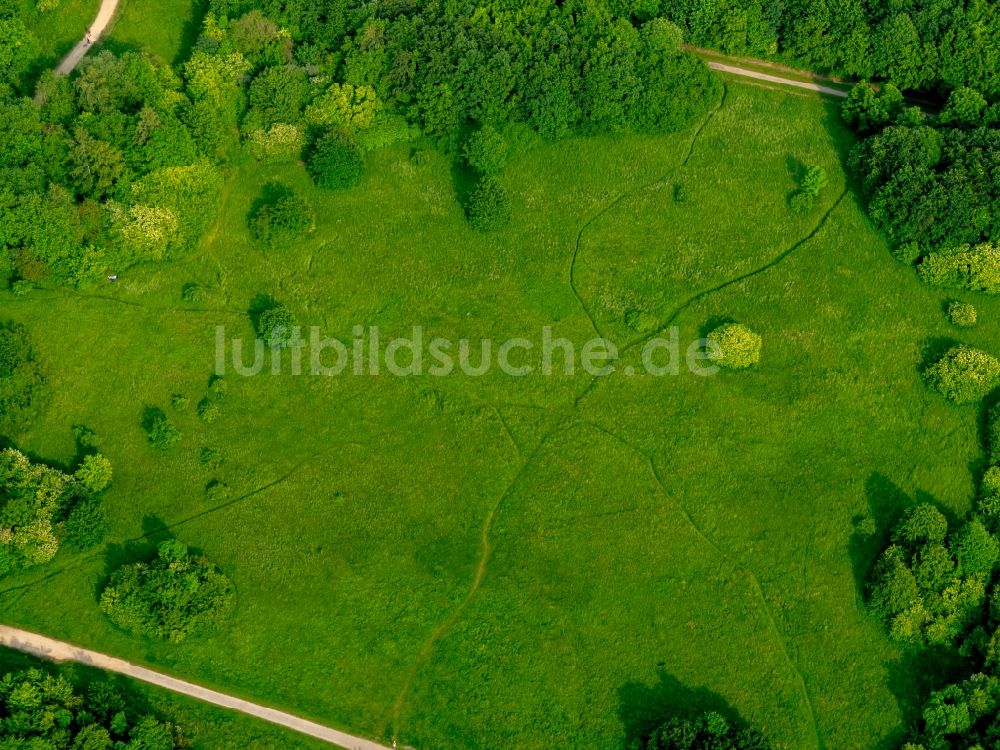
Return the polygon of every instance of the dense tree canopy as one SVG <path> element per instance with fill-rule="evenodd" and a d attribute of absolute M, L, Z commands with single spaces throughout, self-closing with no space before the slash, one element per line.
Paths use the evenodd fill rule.
<path fill-rule="evenodd" d="M 718 713 L 708 712 L 692 717 L 679 717 L 671 719 L 655 730 L 642 748 L 636 750 L 769 750 L 772 746 L 760 732 L 750 727 L 740 727 Z"/>
<path fill-rule="evenodd" d="M 989 98 L 1000 94 L 1000 10 L 995 3 L 967 0 L 879 2 L 872 0 L 789 0 L 781 4 L 759 0 L 721 0 L 709 3 L 692 0 L 664 0 L 647 4 L 683 28 L 687 40 L 696 45 L 717 48 L 734 55 L 777 56 L 814 70 L 838 72 L 858 78 L 885 78 L 901 88 L 946 91 L 972 85 Z"/>
<path fill-rule="evenodd" d="M 96 495 L 110 484 L 110 464 L 97 453 L 87 457 L 75 477 L 40 463 L 33 462 L 21 452 L 9 447 L 0 453 L 0 576 L 47 562 L 54 557 L 64 539 L 82 549 L 97 543 L 104 534 L 103 515 Z"/>
<path fill-rule="evenodd" d="M 193 555 L 184 544 L 176 541 L 162 542 L 155 560 L 125 565 L 112 574 L 100 598 L 101 609 L 116 625 L 134 634 L 161 638 L 175 642 L 212 631 L 227 617 L 235 603 L 235 591 L 230 580 L 205 558 Z"/>
<path fill-rule="evenodd" d="M 25 750 L 174 750 L 189 746 L 178 728 L 148 715 L 137 715 L 129 709 L 122 695 L 108 683 L 96 683 L 84 694 L 77 690 L 65 677 L 36 669 L 6 674 L 0 681 L 0 748 Z"/>
<path fill-rule="evenodd" d="M 145 55 L 131 51 L 118 56 L 106 51 L 84 59 L 74 79 L 45 77 L 39 84 L 39 103 L 0 94 L 0 271 L 21 279 L 80 284 L 138 263 L 172 256 L 190 249 L 213 218 L 218 180 L 214 166 L 202 157 L 192 102 L 181 89 L 182 82 L 171 68 L 156 65 Z"/>
<path fill-rule="evenodd" d="M 869 605 L 885 622 L 893 638 L 914 645 L 951 649 L 953 663 L 959 664 L 955 681 L 932 690 L 921 711 L 921 720 L 903 750 L 946 750 L 950 748 L 994 748 L 1000 736 L 1000 673 L 1000 588 L 996 585 L 1000 545 L 1000 407 L 994 406 L 989 415 L 989 465 L 980 484 L 980 499 L 974 512 L 961 522 L 951 522 L 933 504 L 923 503 L 910 507 L 895 526 L 889 545 L 877 560 L 869 587 Z"/>

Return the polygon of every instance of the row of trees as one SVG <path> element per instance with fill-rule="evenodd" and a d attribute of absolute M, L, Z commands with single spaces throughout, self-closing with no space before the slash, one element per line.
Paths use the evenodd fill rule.
<path fill-rule="evenodd" d="M 277 122 L 364 129 L 373 126 L 382 107 L 400 111 L 443 145 L 456 148 L 467 123 L 499 125 L 515 121 L 526 122 L 547 137 L 558 137 L 571 131 L 670 130 L 690 124 L 719 94 L 719 84 L 702 63 L 680 50 L 681 29 L 654 14 L 638 22 L 625 5 L 612 1 L 552 3 L 536 0 L 459 5 L 437 2 L 372 4 L 345 0 L 323 3 L 307 0 L 280 3 L 251 0 L 212 0 L 201 49 L 216 54 L 239 55 L 256 75 L 250 86 L 249 128 L 267 127 Z M 307 105 L 309 90 L 305 71 L 328 89 Z M 283 97 L 270 96 L 280 85 Z"/>
<path fill-rule="evenodd" d="M 931 503 L 923 503 L 908 509 L 892 531 L 890 543 L 876 562 L 869 586 L 869 606 L 885 623 L 892 637 L 911 646 L 947 649 L 962 665 L 957 680 L 931 692 L 921 710 L 921 721 L 904 750 L 947 750 L 951 748 L 993 748 L 1000 739 L 1000 586 L 996 582 L 1000 566 L 1000 406 L 994 406 L 989 415 L 989 444 L 988 467 L 982 478 L 977 506 L 966 518 L 953 523 Z M 1000 383 L 1000 363 L 988 354 L 961 345 L 950 350 L 924 373 L 929 385 L 956 403 L 978 402 Z"/>

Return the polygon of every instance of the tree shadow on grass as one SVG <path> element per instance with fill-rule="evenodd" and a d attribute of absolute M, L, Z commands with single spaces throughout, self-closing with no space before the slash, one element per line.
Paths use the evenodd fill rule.
<path fill-rule="evenodd" d="M 949 350 L 960 343 L 956 339 L 949 337 L 931 337 L 921 340 L 919 343 L 921 354 L 921 359 L 918 368 L 921 373 L 928 367 L 940 360 Z"/>
<path fill-rule="evenodd" d="M 698 329 L 698 339 L 704 339 L 718 327 L 736 322 L 736 320 L 730 316 L 724 315 L 716 315 L 706 320 L 704 324 Z"/>
<path fill-rule="evenodd" d="M 469 199 L 479 181 L 479 175 L 465 163 L 463 159 L 457 157 L 452 160 L 451 171 L 452 180 L 457 200 L 464 210 L 467 208 Z"/>
<path fill-rule="evenodd" d="M 867 585 L 877 558 L 889 543 L 891 531 L 905 509 L 914 505 L 916 501 L 908 495 L 897 485 L 884 475 L 875 472 L 866 480 L 865 487 L 868 506 L 867 514 L 855 517 L 855 530 L 849 542 L 849 554 L 852 564 L 857 594 L 859 601 L 864 601 Z M 874 522 L 874 527 L 863 528 L 861 524 L 867 518 Z"/>
<path fill-rule="evenodd" d="M 270 181 L 262 187 L 259 195 L 253 202 L 247 215 L 247 221 L 257 215 L 261 208 L 272 205 L 284 198 L 292 196 L 295 193 L 291 187 L 283 183 L 275 181 Z"/>
<path fill-rule="evenodd" d="M 106 586 L 111 575 L 121 567 L 139 562 L 148 562 L 156 557 L 158 548 L 162 542 L 177 538 L 163 520 L 156 516 L 150 515 L 142 519 L 142 534 L 134 539 L 119 543 L 108 544 L 106 548 L 104 571 L 97 581 L 95 589 L 95 596 L 99 601 L 101 593 Z"/>
<path fill-rule="evenodd" d="M 651 685 L 633 681 L 625 684 L 618 691 L 619 706 L 618 713 L 626 734 L 626 749 L 638 750 L 655 729 L 671 718 L 694 715 L 710 711 L 719 713 L 734 724 L 745 725 L 745 721 L 721 696 L 705 688 L 690 688 L 662 668 L 657 671 L 657 682 Z"/>
<path fill-rule="evenodd" d="M 902 726 L 897 729 L 879 745 L 887 750 L 899 748 L 904 740 L 915 734 L 922 715 L 922 709 L 932 691 L 940 689 L 951 682 L 968 676 L 969 663 L 954 649 L 943 647 L 909 649 L 898 659 L 887 664 L 888 687 L 895 698 L 903 716 Z"/>
<path fill-rule="evenodd" d="M 170 63 L 176 66 L 187 60 L 203 28 L 204 17 L 208 9 L 208 0 L 191 0 L 191 13 L 182 26 L 181 41 L 176 56 Z"/>
<path fill-rule="evenodd" d="M 1000 390 L 995 390 L 983 400 L 977 415 L 977 427 L 979 443 L 982 451 L 981 457 L 971 463 L 970 467 L 978 485 L 985 471 L 993 462 L 992 457 L 993 453 L 1000 459 L 1000 445 L 991 445 L 990 430 L 990 416 L 992 412 L 1000 410 Z M 1000 419 L 1000 412 L 996 415 Z"/>

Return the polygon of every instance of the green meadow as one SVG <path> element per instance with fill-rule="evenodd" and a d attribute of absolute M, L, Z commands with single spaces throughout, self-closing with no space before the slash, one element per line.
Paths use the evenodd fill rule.
<path fill-rule="evenodd" d="M 823 100 L 729 81 L 719 106 L 696 127 L 676 135 L 575 138 L 552 145 L 529 142 L 500 178 L 514 202 L 511 227 L 484 236 L 465 222 L 448 157 L 412 158 L 425 144 L 398 145 L 368 153 L 365 179 L 351 191 L 331 193 L 314 189 L 302 165 L 273 168 L 238 159 L 228 167 L 216 222 L 199 249 L 181 261 L 129 270 L 116 283 L 87 289 L 41 288 L 23 297 L 0 295 L 2 318 L 28 325 L 54 394 L 47 411 L 15 443 L 34 457 L 69 466 L 75 454 L 73 425 L 89 426 L 116 471 L 106 499 L 112 542 L 95 553 L 62 552 L 47 566 L 4 579 L 0 597 L 5 622 L 116 655 L 361 734 L 425 748 L 623 747 L 661 720 L 665 707 L 728 708 L 759 727 L 780 748 L 839 750 L 889 746 L 915 717 L 929 670 L 917 668 L 862 605 L 862 587 L 880 543 L 859 540 L 855 520 L 929 496 L 960 514 L 970 505 L 981 451 L 976 407 L 956 408 L 925 390 L 918 371 L 926 346 L 954 334 L 941 310 L 947 296 L 895 261 L 864 215 L 843 166 L 854 139 Z M 615 374 L 446 376 L 229 374 L 220 419 L 208 425 L 194 413 L 215 369 L 216 326 L 249 341 L 254 335 L 248 312 L 263 294 L 288 305 L 303 324 L 350 343 L 355 326 L 377 326 L 385 339 L 423 327 L 428 338 L 539 340 L 543 327 L 580 345 L 599 333 L 616 343 L 623 356 Z M 103 618 L 95 598 L 109 571 L 172 535 L 206 553 L 235 582 L 239 601 L 230 628 L 180 645 L 134 639 Z M 725 319 L 744 322 L 764 337 L 760 366 L 710 377 L 630 375 L 646 339 L 676 326 L 681 350 Z M 246 215 L 269 182 L 289 184 L 316 206 L 317 230 L 292 248 L 263 251 L 249 240 Z M 831 180 L 810 213 L 794 214 L 788 206 L 803 164 L 823 166 Z M 179 445 L 164 453 L 150 446 L 140 422 L 147 407 L 163 408 L 183 433 Z M 197 747 L 218 748 L 221 716 L 187 703 Z M 314 747 L 302 740 L 253 726 L 256 747 Z M 973 345 L 1000 353 L 996 327 L 983 325 L 964 337 Z M 155 36 L 154 50 L 167 61 L 178 53 L 181 37 Z M 217 447 L 225 462 L 211 471 L 198 461 L 202 447 Z M 183 302 L 181 289 L 193 281 L 207 288 L 204 302 Z M 1000 300 L 976 298 L 982 320 L 995 320 Z M 205 495 L 214 480 L 232 488 L 225 501 Z M 173 393 L 191 398 L 187 412 L 171 410 Z M 110 42 L 130 43 L 121 19 Z"/>

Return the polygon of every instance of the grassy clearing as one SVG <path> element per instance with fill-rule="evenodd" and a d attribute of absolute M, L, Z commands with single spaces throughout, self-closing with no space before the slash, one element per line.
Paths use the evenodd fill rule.
<path fill-rule="evenodd" d="M 484 237 L 465 225 L 444 157 L 417 165 L 403 145 L 372 154 L 362 186 L 344 194 L 318 194 L 299 165 L 277 169 L 243 164 L 228 175 L 219 218 L 201 253 L 169 266 L 135 270 L 113 285 L 82 293 L 48 290 L 0 299 L 3 316 L 29 325 L 53 386 L 54 404 L 18 445 L 47 460 L 71 461 L 73 423 L 91 426 L 117 471 L 108 499 L 115 543 L 94 556 L 61 555 L 48 567 L 4 581 L 4 619 L 379 738 L 394 734 L 418 747 L 548 747 L 556 736 L 565 746 L 615 748 L 668 705 L 728 706 L 765 729 L 782 748 L 857 748 L 891 736 L 910 718 L 921 680 L 860 605 L 859 581 L 876 550 L 852 538 L 855 515 L 925 492 L 959 512 L 969 503 L 979 448 L 975 409 L 956 409 L 925 392 L 916 372 L 924 343 L 955 334 L 942 313 L 943 296 L 894 263 L 846 187 L 841 163 L 850 140 L 821 101 L 731 83 L 722 109 L 700 130 L 661 138 L 575 139 L 521 156 L 502 176 L 516 205 L 511 229 Z M 207 426 L 191 411 L 173 416 L 184 437 L 171 453 L 154 453 L 139 426 L 144 406 L 168 407 L 173 392 L 201 399 L 214 364 L 214 325 L 250 337 L 246 308 L 261 293 L 292 307 L 302 322 L 348 340 L 354 325 L 379 325 L 386 338 L 424 325 L 427 338 L 539 337 L 541 325 L 580 343 L 592 335 L 592 322 L 623 346 L 672 321 L 685 345 L 719 319 L 738 319 L 764 335 L 763 361 L 757 370 L 705 379 L 612 376 L 589 387 L 589 376 L 394 378 L 232 377 L 220 420 Z M 171 533 L 209 554 L 237 585 L 240 602 L 230 630 L 177 647 L 133 640 L 101 618 L 93 596 L 110 567 L 147 552 L 151 541 Z M 292 184 L 317 205 L 318 231 L 294 250 L 264 253 L 250 245 L 244 218 L 265 182 Z M 800 162 L 825 166 L 831 182 L 812 214 L 795 217 L 787 206 Z M 215 477 L 232 486 L 232 504 L 212 507 L 203 489 Z M 1000 353 L 995 326 L 982 325 L 962 338 Z M 205 445 L 220 447 L 226 463 L 213 473 L 198 465 Z M 184 304 L 180 288 L 193 280 L 209 288 L 205 303 Z M 1000 313 L 1000 301 L 976 300 L 984 323 Z M 200 747 L 241 747 L 205 734 Z"/>
<path fill-rule="evenodd" d="M 102 43 L 103 46 L 119 53 L 127 50 L 142 49 L 168 64 L 172 64 L 184 58 L 197 35 L 205 4 L 199 0 L 120 0 L 118 11 Z M 171 19 L 168 24 L 163 19 Z"/>
<path fill-rule="evenodd" d="M 42 55 L 37 64 L 40 71 L 54 66 L 84 35 L 97 13 L 101 0 L 61 0 L 55 9 L 44 11 L 37 10 L 35 0 L 18 0 L 21 7 L 18 16 L 23 19 L 30 30 L 39 40 Z"/>

